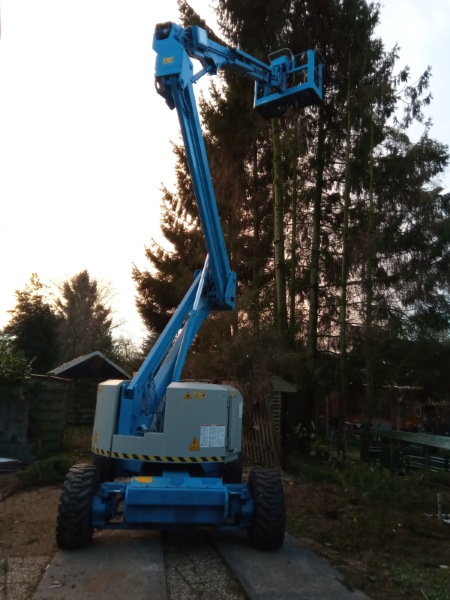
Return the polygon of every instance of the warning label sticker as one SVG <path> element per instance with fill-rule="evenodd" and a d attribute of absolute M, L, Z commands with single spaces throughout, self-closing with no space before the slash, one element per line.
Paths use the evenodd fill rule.
<path fill-rule="evenodd" d="M 212 448 L 223 447 L 225 444 L 225 425 L 220 425 L 213 424 L 209 425 L 201 425 L 200 430 L 200 448 Z"/>
<path fill-rule="evenodd" d="M 197 437 L 194 436 L 189 446 L 189 451 L 196 451 L 200 450 L 200 446 Z"/>

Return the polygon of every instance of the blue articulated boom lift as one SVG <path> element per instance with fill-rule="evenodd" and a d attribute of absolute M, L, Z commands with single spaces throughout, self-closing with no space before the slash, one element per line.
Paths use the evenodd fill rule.
<path fill-rule="evenodd" d="M 83 547 L 89 542 L 95 529 L 166 528 L 192 526 L 211 526 L 224 529 L 247 529 L 253 545 L 266 550 L 280 548 L 284 539 L 285 515 L 283 491 L 279 474 L 273 470 L 253 468 L 247 484 L 242 483 L 241 443 L 243 400 L 239 391 L 229 386 L 180 380 L 186 355 L 200 327 L 211 311 L 234 310 L 236 299 L 236 274 L 231 271 L 217 209 L 193 87 L 194 83 L 204 74 L 214 75 L 219 69 L 225 69 L 255 80 L 254 107 L 266 118 L 278 117 L 294 106 L 305 107 L 322 99 L 322 64 L 319 54 L 311 50 L 296 56 L 285 50 L 270 55 L 268 65 L 235 48 L 228 48 L 210 40 L 206 31 L 196 26 L 185 28 L 170 22 L 156 25 L 153 41 L 156 56 L 156 89 L 170 107 L 177 110 L 207 248 L 204 268 L 194 276 L 193 283 L 132 381 L 109 380 L 99 385 L 92 439 L 93 464 L 74 465 L 69 471 L 62 490 L 57 518 L 56 539 L 61 548 Z M 201 70 L 195 74 L 192 59 L 199 61 Z"/>

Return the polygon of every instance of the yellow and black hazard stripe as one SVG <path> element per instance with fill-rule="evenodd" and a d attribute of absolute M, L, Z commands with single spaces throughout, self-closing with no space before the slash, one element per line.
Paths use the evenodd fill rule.
<path fill-rule="evenodd" d="M 113 452 L 109 453 L 109 452 L 101 449 L 92 447 L 92 451 L 97 454 L 100 454 L 106 456 L 110 456 L 113 458 L 136 460 L 152 462 L 172 463 L 185 464 L 208 463 L 215 462 L 224 462 L 224 457 L 188 457 L 158 456 L 129 453 Z"/>
<path fill-rule="evenodd" d="M 110 456 L 110 452 L 106 450 L 105 450 L 92 446 L 91 449 L 92 452 L 96 454 L 99 454 L 105 456 Z"/>

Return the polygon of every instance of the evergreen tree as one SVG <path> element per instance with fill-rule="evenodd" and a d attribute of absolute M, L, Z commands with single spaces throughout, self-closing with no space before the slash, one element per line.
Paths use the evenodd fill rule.
<path fill-rule="evenodd" d="M 60 327 L 59 331 L 62 356 L 62 360 L 68 361 L 85 354 L 98 350 L 110 355 L 113 350 L 111 309 L 106 305 L 110 295 L 110 291 L 108 285 L 101 285 L 96 279 L 91 279 L 87 270 L 77 274 L 62 284 L 60 288 L 61 297 L 57 299 L 56 304 L 57 312 L 60 318 Z"/>
<path fill-rule="evenodd" d="M 397 78 L 393 76 L 396 48 L 379 62 L 379 68 L 366 83 L 366 104 L 358 115 L 362 124 L 354 140 L 355 190 L 356 194 L 353 207 L 353 254 L 352 277 L 357 284 L 353 286 L 353 332 L 363 337 L 362 355 L 365 361 L 366 385 L 365 424 L 369 426 L 376 407 L 376 388 L 394 383 L 400 359 L 391 373 L 380 364 L 384 361 L 387 339 L 393 348 L 427 329 L 430 333 L 431 320 L 427 323 L 421 316 L 425 307 L 424 296 L 412 298 L 410 292 L 425 278 L 428 282 L 427 312 L 437 318 L 436 305 L 430 306 L 431 297 L 439 301 L 441 316 L 438 320 L 441 330 L 446 329 L 445 316 L 448 312 L 448 297 L 438 291 L 442 286 L 442 275 L 439 271 L 448 248 L 448 238 L 442 236 L 448 217 L 446 203 L 441 201 L 439 190 L 433 184 L 433 180 L 445 167 L 448 157 L 445 147 L 424 135 L 417 144 L 412 144 L 405 133 L 412 118 L 423 121 L 422 107 L 428 104 L 429 95 L 424 96 L 428 86 L 429 72 L 425 72 L 415 86 L 407 84 L 409 73 L 408 69 L 403 70 Z M 394 118 L 394 128 L 388 120 L 398 102 L 397 82 L 406 84 L 407 103 L 404 118 Z M 362 367 L 357 359 L 356 368 Z"/>
<path fill-rule="evenodd" d="M 282 180 L 279 219 L 284 247 L 279 253 L 286 278 L 285 292 L 289 333 L 279 346 L 274 330 L 276 309 L 281 303 L 275 297 L 273 153 L 270 124 L 252 112 L 252 85 L 231 74 L 220 73 L 199 103 L 213 180 L 227 246 L 239 281 L 238 312 L 212 319 L 201 331 L 192 353 L 198 358 L 203 348 L 211 358 L 216 348 L 229 360 L 241 339 L 261 341 L 268 328 L 272 333 L 271 368 L 303 385 L 306 420 L 315 417 L 315 396 L 327 386 L 341 390 L 343 419 L 348 381 L 366 375 L 369 389 L 394 374 L 379 366 L 384 347 L 434 335 L 448 325 L 448 200 L 432 182 L 448 164 L 447 148 L 425 135 L 417 144 L 410 143 L 406 130 L 412 119 L 423 119 L 422 108 L 429 103 L 429 69 L 416 84 L 410 84 L 408 67 L 393 75 L 398 49 L 387 52 L 375 34 L 380 4 L 363 0 L 277 0 L 256 4 L 247 0 L 220 0 L 216 5 L 219 24 L 226 43 L 237 45 L 265 62 L 270 51 L 287 46 L 296 54 L 313 46 L 325 57 L 324 101 L 320 106 L 283 116 L 277 136 L 278 178 Z M 139 294 L 138 307 L 151 332 L 159 332 L 179 303 L 192 279 L 192 271 L 203 266 L 204 247 L 183 148 L 176 145 L 177 177 L 175 193 L 164 190 L 163 233 L 170 242 L 170 252 L 153 245 L 146 253 L 152 267 L 147 272 L 133 271 Z M 202 24 L 186 2 L 179 2 L 185 25 Z M 336 379 L 329 366 L 329 354 L 340 357 L 341 368 Z M 396 116 L 401 97 L 407 101 L 405 114 Z M 230 353 L 219 340 L 228 340 Z M 286 349 L 297 365 L 287 360 Z"/>
<path fill-rule="evenodd" d="M 10 321 L 4 329 L 5 333 L 13 337 L 15 346 L 22 351 L 27 360 L 32 363 L 33 372 L 40 374 L 46 373 L 52 368 L 56 366 L 59 354 L 59 346 L 58 329 L 60 320 L 54 309 L 50 300 L 48 288 L 41 283 L 38 275 L 34 273 L 23 290 L 16 290 L 16 305 L 10 312 Z"/>
<path fill-rule="evenodd" d="M 265 313 L 271 312 L 271 289 L 266 287 L 271 274 L 266 270 L 272 235 L 271 208 L 265 201 L 267 183 L 260 183 L 267 175 L 262 172 L 258 149 L 254 139 L 255 126 L 251 124 L 256 116 L 251 110 L 253 86 L 249 81 L 243 92 L 242 81 L 236 83 L 236 76 L 221 73 L 221 86 L 211 85 L 209 99 L 201 98 L 199 103 L 204 125 L 204 134 L 222 227 L 232 268 L 238 272 L 239 313 L 213 315 L 203 327 L 198 336 L 194 351 L 198 348 L 210 350 L 219 346 L 218 340 L 228 339 L 237 332 L 239 327 L 259 325 L 266 319 Z M 203 267 L 205 252 L 203 235 L 199 230 L 198 214 L 183 147 L 173 146 L 178 160 L 176 170 L 176 195 L 164 189 L 162 231 L 171 246 L 170 252 L 160 248 L 155 244 L 145 252 L 153 268 L 144 272 L 134 269 L 133 274 L 139 293 L 137 305 L 144 321 L 151 330 L 159 332 L 179 303 L 192 279 L 193 270 Z M 199 23 L 192 11 L 181 2 L 185 25 Z"/>
<path fill-rule="evenodd" d="M 176 193 L 171 192 L 165 187 L 163 192 L 161 223 L 161 231 L 168 243 L 170 251 L 154 242 L 144 251 L 152 269 L 140 271 L 135 265 L 133 269 L 133 278 L 136 283 L 138 294 L 136 305 L 145 325 L 153 335 L 159 335 L 180 303 L 193 280 L 195 271 L 202 268 L 206 256 L 204 240 L 199 229 L 199 219 L 195 204 L 195 197 L 183 147 L 174 145 L 174 151 L 177 157 L 176 172 Z"/>

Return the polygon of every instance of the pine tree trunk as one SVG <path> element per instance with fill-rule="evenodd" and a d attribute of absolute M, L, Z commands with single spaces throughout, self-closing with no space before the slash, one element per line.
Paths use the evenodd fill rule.
<path fill-rule="evenodd" d="M 371 138 L 369 176 L 369 196 L 367 236 L 368 240 L 367 249 L 367 258 L 365 270 L 365 276 L 363 279 L 363 288 L 365 299 L 365 321 L 364 325 L 365 333 L 365 344 L 366 386 L 366 395 L 364 407 L 363 422 L 363 433 L 361 443 L 361 458 L 364 462 L 369 460 L 369 452 L 370 438 L 369 429 L 372 420 L 375 401 L 374 376 L 374 358 L 373 335 L 373 281 L 372 277 L 374 264 L 374 217 L 373 184 L 374 162 L 373 111 L 372 111 L 370 124 L 371 128 Z"/>
<path fill-rule="evenodd" d="M 289 291 L 289 328 L 290 336 L 293 340 L 295 336 L 296 320 L 296 266 L 297 228 L 297 195 L 298 191 L 297 182 L 297 171 L 295 163 L 293 170 L 292 197 L 291 212 L 291 260 L 290 277 L 288 285 Z M 296 163 L 297 156 L 295 156 L 294 160 Z"/>
<path fill-rule="evenodd" d="M 315 396 L 316 380 L 317 336 L 317 331 L 319 304 L 319 270 L 320 248 L 321 208 L 324 181 L 323 177 L 325 165 L 324 146 L 326 133 L 323 106 L 320 104 L 318 120 L 318 138 L 316 160 L 317 169 L 314 196 L 311 251 L 310 268 L 309 299 L 308 334 L 307 349 L 307 383 L 305 391 L 305 422 L 309 422 L 315 418 L 315 410 L 316 400 Z"/>
<path fill-rule="evenodd" d="M 274 174 L 274 250 L 275 272 L 276 298 L 276 309 L 275 320 L 278 331 L 285 335 L 287 331 L 287 311 L 286 288 L 285 242 L 284 231 L 283 182 L 281 164 L 281 155 L 280 124 L 278 119 L 272 119 L 273 168 Z"/>
<path fill-rule="evenodd" d="M 252 216 L 253 236 L 252 269 L 252 284 L 253 300 L 251 304 L 251 309 L 252 323 L 255 330 L 259 332 L 260 326 L 260 305 L 258 293 L 260 286 L 260 266 L 258 262 L 258 256 L 259 252 L 257 250 L 259 246 L 260 236 L 260 228 L 259 199 L 258 195 L 255 191 L 253 195 Z M 252 173 L 254 190 L 258 190 L 258 168 L 257 145 L 253 140 L 252 167 Z"/>
<path fill-rule="evenodd" d="M 346 144 L 345 153 L 345 170 L 344 193 L 343 219 L 342 232 L 342 254 L 341 277 L 340 285 L 341 289 L 341 296 L 339 322 L 340 376 L 340 395 L 339 428 L 341 435 L 341 449 L 345 454 L 347 450 L 345 432 L 345 422 L 347 413 L 348 397 L 347 342 L 346 336 L 347 314 L 347 284 L 349 269 L 349 223 L 350 193 L 351 187 L 350 182 L 351 172 L 350 161 L 351 139 L 351 109 L 350 105 L 351 97 L 351 77 L 350 79 L 351 57 L 349 53 L 348 67 L 347 108 Z"/>

